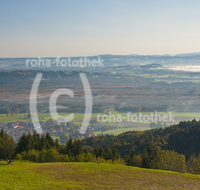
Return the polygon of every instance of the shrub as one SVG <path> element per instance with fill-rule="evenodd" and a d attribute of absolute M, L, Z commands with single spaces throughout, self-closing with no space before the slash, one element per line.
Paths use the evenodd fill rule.
<path fill-rule="evenodd" d="M 22 160 L 22 156 L 19 154 L 18 153 L 15 157 L 15 160 Z"/>
<path fill-rule="evenodd" d="M 194 155 L 196 154 L 192 154 L 190 157 L 189 161 L 188 159 L 186 166 L 187 164 L 187 171 L 194 174 L 200 174 L 200 154 L 197 156 Z"/>
<path fill-rule="evenodd" d="M 49 148 L 46 152 L 45 159 L 46 162 L 55 162 L 59 160 L 59 156 L 58 152 L 55 152 L 57 151 L 53 148 L 50 149 Z"/>
<path fill-rule="evenodd" d="M 76 156 L 74 160 L 76 162 L 84 162 L 84 155 L 82 154 L 80 154 Z"/>
<path fill-rule="evenodd" d="M 177 153 L 177 152 L 169 150 L 166 151 L 162 150 L 157 153 L 157 154 L 151 165 L 151 168 L 166 170 L 181 172 L 185 172 L 185 156 Z"/>
<path fill-rule="evenodd" d="M 47 151 L 48 150 L 44 149 L 42 150 L 41 150 L 39 154 L 39 158 L 38 161 L 42 163 L 42 162 L 46 162 L 46 155 Z"/>
<path fill-rule="evenodd" d="M 88 152 L 89 153 L 85 154 L 84 158 L 84 162 L 96 162 L 96 158 L 92 153 Z"/>
<path fill-rule="evenodd" d="M 130 161 L 130 165 L 140 167 L 142 166 L 142 160 L 141 155 L 137 155 L 133 156 L 133 157 Z"/>
<path fill-rule="evenodd" d="M 22 151 L 24 152 L 21 152 L 22 160 L 28 160 L 28 153 L 26 151 Z"/>
<path fill-rule="evenodd" d="M 60 153 L 59 160 L 61 162 L 69 162 L 70 160 L 68 155 L 66 153 L 65 155 L 61 154 Z"/>
<path fill-rule="evenodd" d="M 29 151 L 28 152 L 28 160 L 34 162 L 38 162 L 39 156 L 39 152 L 33 149 Z"/>

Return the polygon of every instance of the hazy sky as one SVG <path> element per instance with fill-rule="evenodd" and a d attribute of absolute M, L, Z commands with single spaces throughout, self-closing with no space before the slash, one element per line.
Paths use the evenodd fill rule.
<path fill-rule="evenodd" d="M 0 0 L 0 57 L 10 57 L 49 56 L 53 57 L 58 56 L 85 56 L 103 54 L 173 54 L 193 52 L 200 52 L 200 0 L 186 0 L 112 0 L 24 0 Z"/>

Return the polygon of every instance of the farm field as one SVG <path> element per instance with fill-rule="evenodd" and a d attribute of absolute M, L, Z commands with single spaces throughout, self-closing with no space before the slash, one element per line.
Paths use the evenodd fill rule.
<path fill-rule="evenodd" d="M 25 113 L 17 113 L 19 114 L 15 114 L 12 116 L 6 116 L 6 114 L 0 114 L 0 123 L 7 122 L 24 121 L 30 121 L 31 119 L 32 118 L 28 118 L 24 117 Z M 51 113 L 45 113 L 39 112 L 38 115 L 38 117 L 40 121 L 44 121 L 50 119 L 52 119 L 51 115 L 49 114 Z M 83 120 L 84 114 L 80 113 L 76 113 L 75 112 L 73 121 L 75 122 L 75 121 L 79 122 Z M 62 118 L 62 116 L 66 116 L 69 114 L 67 113 L 59 113 L 59 114 Z M 95 117 L 95 119 L 97 114 L 92 114 L 91 118 Z"/>
<path fill-rule="evenodd" d="M 12 116 L 6 116 L 6 114 L 0 114 L 0 123 L 2 123 L 6 122 L 7 124 L 7 122 L 22 121 L 30 121 L 31 119 L 30 118 L 26 118 L 24 117 L 24 113 L 17 113 L 19 114 L 15 114 Z"/>
<path fill-rule="evenodd" d="M 105 131 L 103 133 L 104 134 L 110 133 L 114 135 L 116 135 L 120 134 L 124 132 L 131 131 L 140 131 L 149 130 L 152 128 L 148 127 L 131 127 L 127 128 L 122 128 L 116 129 Z M 96 131 L 98 132 L 94 132 L 95 135 L 102 134 L 102 132 L 100 131 Z"/>
<path fill-rule="evenodd" d="M 150 122 L 152 121 L 146 122 L 148 121 L 138 121 L 132 122 L 130 118 L 128 119 L 131 121 L 127 121 L 127 113 L 123 112 L 119 112 L 113 111 L 111 116 L 108 115 L 108 122 L 109 124 L 118 125 L 119 127 L 130 126 L 131 129 L 137 127 L 140 131 L 140 127 L 145 128 L 144 130 L 149 127 Z M 175 122 L 167 122 L 166 124 L 168 125 L 176 123 L 178 123 L 181 121 L 186 121 L 194 119 L 194 118 L 198 120 L 200 119 L 200 113 L 196 113 L 176 112 L 172 112 L 171 115 L 174 115 Z M 31 119 L 32 118 L 23 117 L 28 114 L 24 113 L 19 113 L 17 114 L 13 114 L 13 116 L 8 116 L 5 114 L 0 114 L 0 123 L 8 122 L 23 121 L 30 121 Z M 78 125 L 81 125 L 84 117 L 84 113 L 74 113 L 74 117 L 73 122 Z M 50 114 L 51 113 L 38 112 L 38 117 L 40 121 L 44 121 L 52 118 Z M 99 119 L 100 123 L 104 123 L 104 122 L 100 116 L 105 115 L 102 113 L 95 113 L 91 115 L 91 120 L 94 119 L 94 120 Z M 117 122 L 113 120 L 113 118 L 117 119 L 117 115 L 120 115 L 122 118 L 122 122 Z M 152 113 L 150 112 L 142 112 L 140 114 L 145 115 L 149 115 Z M 168 115 L 168 113 L 166 112 L 158 112 L 158 114 L 162 116 L 164 114 Z M 70 113 L 59 113 L 60 116 L 66 116 Z M 138 113 L 131 113 L 131 115 L 136 115 L 140 113 Z"/>
<path fill-rule="evenodd" d="M 162 116 L 163 115 L 174 115 L 175 119 L 175 120 L 179 118 L 177 117 L 193 118 L 200 119 L 200 113 L 186 112 L 157 112 L 157 114 Z M 121 115 L 122 117 L 126 117 L 126 119 L 123 118 L 123 121 L 127 121 L 127 113 L 129 112 L 121 112 L 113 111 L 111 116 L 110 117 L 111 119 L 107 122 L 113 122 L 113 118 L 112 116 L 114 115 L 116 119 L 117 117 L 117 115 Z M 140 112 L 140 113 L 142 116 L 146 115 L 150 115 L 151 113 L 155 114 L 152 112 Z M 130 113 L 129 121 L 130 119 L 131 121 L 131 116 L 134 115 L 136 115 L 136 117 L 139 113 Z M 145 122 L 141 121 L 141 123 L 148 123 L 150 122 Z M 140 124 L 140 121 L 136 121 L 139 122 Z M 101 115 L 103 115 L 102 113 Z"/>
<path fill-rule="evenodd" d="M 1 190 L 12 189 L 18 190 L 19 189 L 38 189 L 36 190 L 45 189 L 84 189 L 153 189 L 199 189 L 200 183 L 200 175 L 173 172 L 140 168 L 129 166 L 113 164 L 93 163 L 77 163 L 73 162 L 63 163 L 32 163 L 26 162 L 14 161 L 12 165 L 6 165 L 6 162 L 2 162 L 0 165 L 0 178 Z"/>

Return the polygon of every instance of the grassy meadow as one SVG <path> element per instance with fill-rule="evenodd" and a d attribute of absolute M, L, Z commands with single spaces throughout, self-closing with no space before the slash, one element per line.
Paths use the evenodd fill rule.
<path fill-rule="evenodd" d="M 8 117 L 6 114 L 0 114 L 0 123 L 6 122 L 21 121 L 30 121 L 31 119 L 32 118 L 27 118 L 23 116 L 28 114 L 24 113 L 19 113 L 17 114 L 13 114 L 13 116 L 9 115 Z M 199 117 L 200 119 L 200 113 L 182 112 L 172 112 L 171 114 L 176 116 L 183 117 Z M 39 120 L 43 121 L 48 119 L 52 119 L 52 118 L 50 114 L 51 113 L 39 112 L 38 115 Z M 84 116 L 84 113 L 74 113 L 74 117 L 73 121 L 75 122 L 79 122 L 79 123 L 83 120 Z M 113 115 L 115 115 L 116 119 L 118 114 L 122 116 L 123 117 L 127 117 L 127 113 L 123 112 L 119 112 L 113 111 Z M 98 117 L 96 116 L 100 115 L 103 115 L 103 113 L 95 113 L 93 114 L 92 114 L 91 118 L 97 119 Z M 141 112 L 142 115 L 149 115 L 153 112 Z M 70 113 L 59 113 L 60 116 L 66 116 Z M 159 115 L 167 114 L 167 112 L 158 112 Z M 109 123 L 113 122 L 112 117 L 111 115 L 111 119 L 108 120 L 108 124 Z M 136 122 L 141 123 L 150 123 L 148 122 L 138 121 Z M 123 121 L 127 121 L 128 120 L 123 118 L 122 117 Z M 131 113 L 131 114 L 136 115 L 139 113 Z M 101 117 L 99 117 L 100 122 L 101 121 Z"/>
<path fill-rule="evenodd" d="M 21 189 L 38 189 L 36 190 L 45 189 L 60 189 L 58 190 L 67 189 L 136 189 L 199 189 L 200 185 L 200 175 L 173 172 L 140 168 L 129 166 L 113 164 L 93 163 L 77 163 L 73 162 L 63 163 L 33 163 L 17 161 L 13 161 L 13 165 L 6 165 L 6 162 L 2 162 L 0 165 L 0 178 L 1 190 L 14 189 L 16 190 Z"/>
<path fill-rule="evenodd" d="M 112 133 L 110 134 L 116 135 L 120 134 L 124 132 L 131 131 L 142 131 L 152 129 L 149 127 L 129 127 L 127 128 L 122 128 L 114 129 L 106 131 L 104 131 L 103 134 Z M 97 135 L 98 134 L 102 134 L 102 133 L 101 131 L 97 131 L 93 133 Z"/>
<path fill-rule="evenodd" d="M 32 118 L 27 118 L 23 116 L 28 114 L 24 113 L 19 113 L 17 114 L 13 114 L 13 116 L 9 115 L 8 117 L 6 114 L 0 114 L 0 123 L 8 122 L 23 121 L 30 121 L 31 119 Z M 40 121 L 44 121 L 50 119 L 52 119 L 51 115 L 49 114 L 51 113 L 47 113 L 39 112 L 38 115 L 38 117 Z M 83 120 L 84 116 L 84 114 L 82 113 L 76 113 L 75 112 L 73 121 L 79 123 Z M 59 114 L 62 118 L 62 116 L 66 116 L 70 113 L 60 113 Z M 95 117 L 95 119 L 97 114 L 92 114 L 91 118 Z"/>

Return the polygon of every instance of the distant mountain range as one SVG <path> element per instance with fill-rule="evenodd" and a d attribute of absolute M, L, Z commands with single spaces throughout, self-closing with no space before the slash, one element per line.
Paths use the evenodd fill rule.
<path fill-rule="evenodd" d="M 200 65 L 200 54 L 199 52 L 197 53 L 190 53 L 174 55 L 138 55 L 134 54 L 130 55 L 112 55 L 108 54 L 93 56 L 88 56 L 87 59 L 91 61 L 94 59 L 98 59 L 99 56 L 102 60 L 103 58 L 103 63 L 104 67 L 100 67 L 99 66 L 98 71 L 102 71 L 107 68 L 111 67 L 126 66 L 128 65 L 133 66 L 139 66 L 149 64 L 160 64 L 165 67 L 175 66 L 182 65 Z M 30 57 L 28 58 L 0 58 L 0 71 L 26 70 L 52 70 L 57 71 L 55 70 L 76 71 L 97 71 L 97 67 L 71 67 L 67 66 L 65 67 L 61 67 L 59 61 L 59 66 L 55 65 L 57 64 L 52 64 L 51 67 L 34 66 L 34 67 L 30 66 L 26 66 L 26 63 L 27 59 L 34 60 L 32 59 L 38 60 L 38 58 L 36 57 Z M 56 57 L 44 57 L 40 58 L 45 60 L 49 59 L 52 63 L 56 61 Z M 73 60 L 78 60 L 81 58 L 85 59 L 83 58 L 85 57 L 70 57 L 72 61 Z M 64 59 L 68 61 L 68 57 L 61 57 L 60 60 Z"/>

